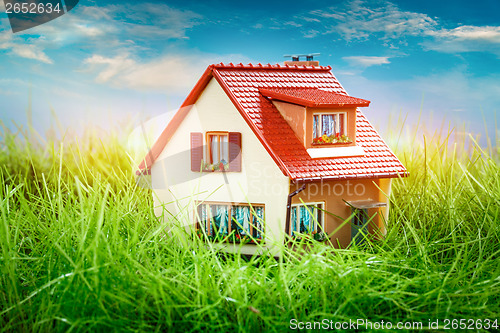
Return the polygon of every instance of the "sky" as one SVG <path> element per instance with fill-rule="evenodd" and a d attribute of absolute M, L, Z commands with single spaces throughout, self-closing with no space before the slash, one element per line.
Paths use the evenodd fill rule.
<path fill-rule="evenodd" d="M 2 0 L 0 0 L 0 119 L 7 127 L 26 126 L 29 118 L 27 110 L 31 110 L 34 127 L 42 136 L 59 122 L 62 130 L 80 131 L 89 126 L 107 129 L 130 122 L 137 125 L 156 116 L 172 112 L 179 106 L 208 65 L 214 63 L 283 63 L 285 54 L 321 53 L 315 59 L 322 65 L 330 65 L 334 74 L 350 95 L 370 100 L 370 107 L 363 110 L 368 119 L 382 132 L 396 128 L 395 121 L 405 119 L 408 127 L 418 124 L 432 130 L 441 127 L 480 136 L 483 145 L 487 134 L 494 141 L 500 96 L 500 0 L 458 0 L 342 1 L 286 2 L 254 0 L 250 2 L 208 1 L 105 1 L 82 0 L 72 11 L 50 22 L 18 33 L 12 33 Z"/>

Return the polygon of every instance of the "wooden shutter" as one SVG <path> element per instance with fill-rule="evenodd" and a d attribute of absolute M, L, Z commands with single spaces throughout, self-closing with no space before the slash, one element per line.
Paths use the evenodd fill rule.
<path fill-rule="evenodd" d="M 194 133 L 191 133 L 190 141 L 191 155 L 191 170 L 195 172 L 200 172 L 201 169 L 201 165 L 203 157 L 203 137 L 202 133 L 196 132 L 192 132 Z"/>
<path fill-rule="evenodd" d="M 233 171 L 240 172 L 242 167 L 242 163 L 241 152 L 242 152 L 241 145 L 241 133 L 237 132 L 229 132 L 228 136 L 229 148 L 229 171 Z"/>

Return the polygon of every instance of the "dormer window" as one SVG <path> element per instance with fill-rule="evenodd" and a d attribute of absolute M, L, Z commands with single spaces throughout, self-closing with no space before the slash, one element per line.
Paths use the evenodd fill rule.
<path fill-rule="evenodd" d="M 351 141 L 347 136 L 347 112 L 335 112 L 333 113 L 317 113 L 313 114 L 313 144 L 344 143 L 350 143 Z"/>

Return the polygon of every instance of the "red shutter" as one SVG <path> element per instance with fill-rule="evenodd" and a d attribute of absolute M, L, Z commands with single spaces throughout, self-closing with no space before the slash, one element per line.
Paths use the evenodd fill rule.
<path fill-rule="evenodd" d="M 201 168 L 201 165 L 203 157 L 203 137 L 202 133 L 196 132 L 192 133 L 191 134 L 190 142 L 191 146 L 191 170 L 195 172 L 200 172 Z"/>
<path fill-rule="evenodd" d="M 229 171 L 233 171 L 240 172 L 242 167 L 241 150 L 242 152 L 241 145 L 241 133 L 237 132 L 229 132 L 228 138 L 229 144 Z"/>

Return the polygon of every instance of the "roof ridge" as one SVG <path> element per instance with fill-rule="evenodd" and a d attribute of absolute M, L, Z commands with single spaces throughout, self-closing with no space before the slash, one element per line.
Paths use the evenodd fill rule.
<path fill-rule="evenodd" d="M 235 64 L 231 63 L 225 64 L 223 62 L 216 64 L 209 65 L 209 67 L 220 69 L 246 69 L 244 70 L 253 69 L 267 69 L 272 70 L 270 69 L 293 70 L 310 70 L 325 71 L 329 71 L 333 68 L 330 66 L 319 66 L 293 65 L 269 64 L 271 63 L 264 64 L 260 63 L 256 64 L 249 63 L 245 65 L 242 63 Z"/>

